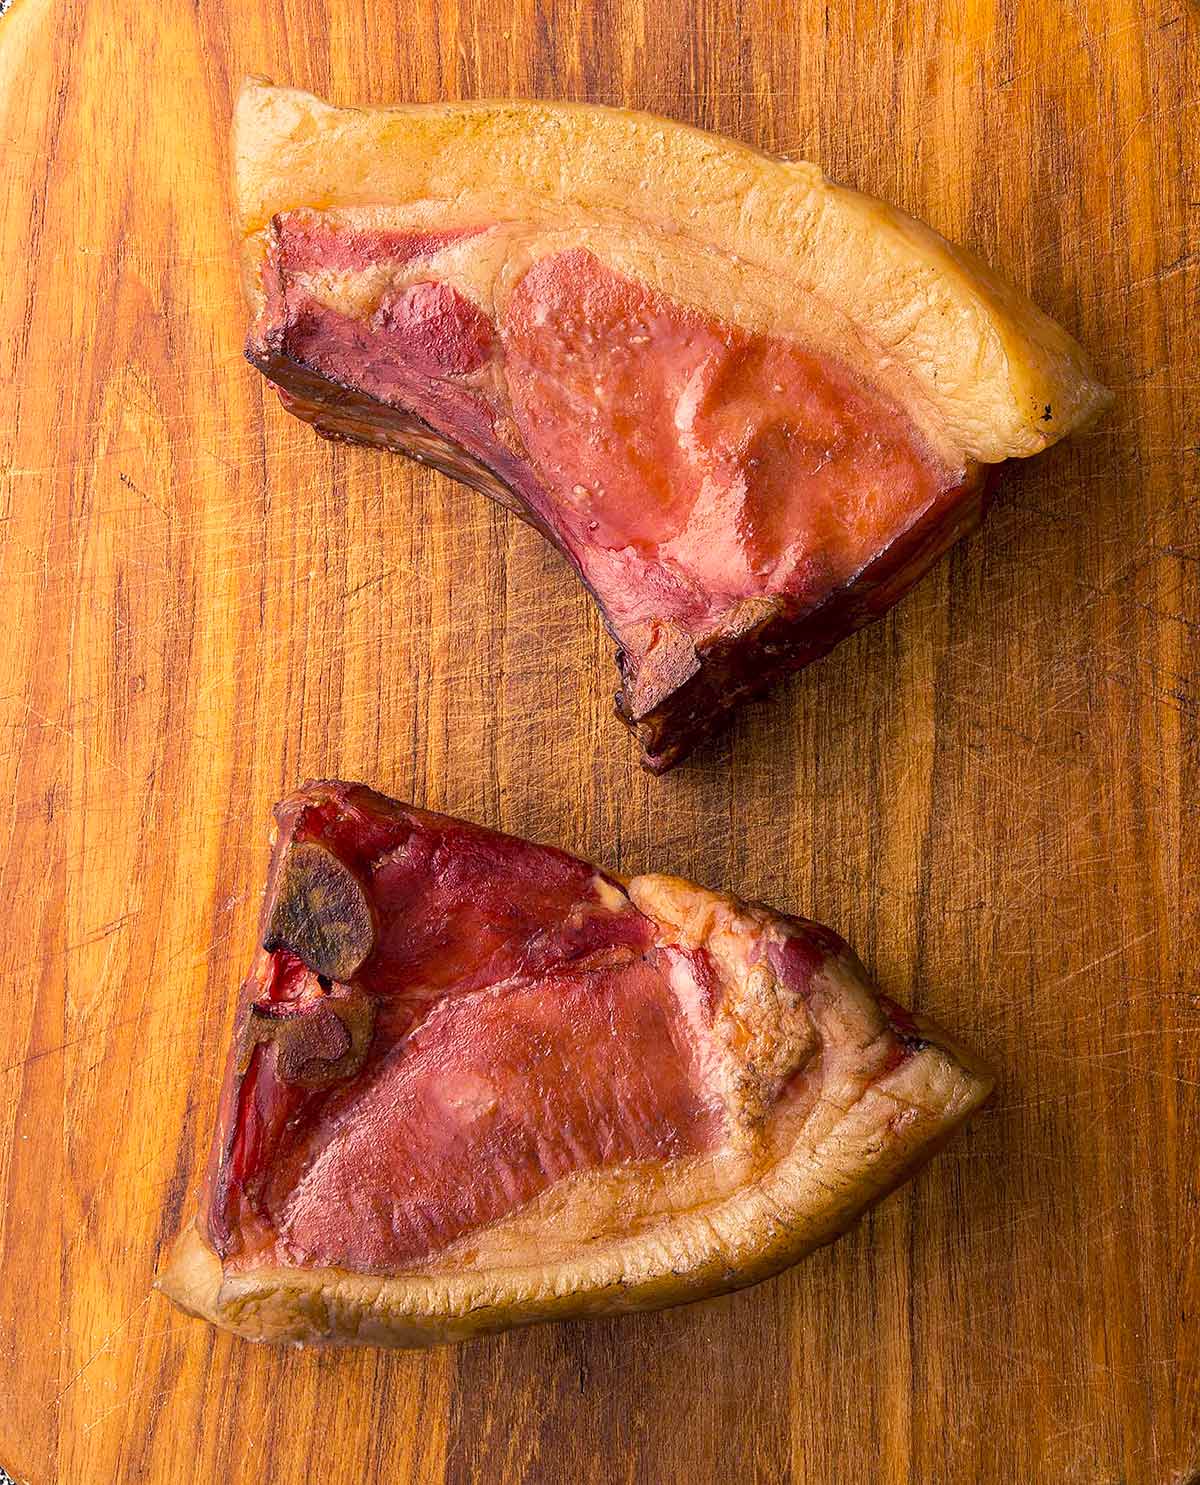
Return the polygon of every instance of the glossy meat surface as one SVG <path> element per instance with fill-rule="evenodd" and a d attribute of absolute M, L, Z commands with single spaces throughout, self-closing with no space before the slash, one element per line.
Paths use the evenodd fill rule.
<path fill-rule="evenodd" d="M 306 209 L 277 216 L 263 273 L 264 307 L 248 344 L 249 357 L 284 390 L 286 406 L 331 436 L 370 442 L 425 458 L 517 509 L 561 549 L 592 592 L 618 645 L 623 682 L 617 708 L 639 734 L 647 767 L 668 768 L 747 697 L 820 654 L 891 603 L 979 513 L 983 485 L 978 470 L 947 454 L 899 401 L 895 386 L 871 379 L 861 346 L 847 346 L 844 360 L 827 343 L 753 332 L 685 305 L 610 265 L 585 247 L 539 248 L 526 263 L 519 228 L 491 226 L 448 234 L 368 228 Z"/>
<path fill-rule="evenodd" d="M 255 962 L 243 988 L 200 1213 L 175 1241 L 158 1283 L 182 1308 L 253 1339 L 421 1346 L 561 1316 L 661 1307 L 759 1281 L 831 1239 L 924 1162 L 987 1095 L 992 1079 L 970 1054 L 878 994 L 847 944 L 826 928 L 668 875 L 646 874 L 624 881 L 565 853 L 396 802 L 355 783 L 312 782 L 279 805 Z"/>
<path fill-rule="evenodd" d="M 597 1172 L 680 1171 L 682 1193 L 698 1161 L 726 1160 L 731 1180 L 741 1159 L 766 1159 L 771 1119 L 790 1106 L 799 1115 L 817 1094 L 805 1071 L 819 1046 L 811 1015 L 823 1016 L 819 978 L 846 950 L 835 934 L 801 920 L 751 915 L 704 943 L 670 927 L 671 879 L 659 891 L 668 920 L 649 917 L 614 878 L 564 853 L 390 801 L 361 785 L 313 784 L 280 806 L 259 956 L 246 986 L 209 1182 L 205 1221 L 208 1239 L 230 1273 L 270 1262 L 386 1274 L 422 1267 L 457 1241 L 525 1208 L 559 1184 Z M 856 1077 L 871 1077 L 896 1065 L 905 1043 L 889 1032 L 868 1055 L 850 1043 Z M 337 963 L 348 978 L 337 982 L 319 968 Z"/>
<path fill-rule="evenodd" d="M 290 1263 L 346 1265 L 360 1271 L 387 1273 L 433 1255 L 460 1235 L 506 1214 L 573 1172 L 635 1160 L 668 1160 L 705 1151 L 721 1136 L 720 1099 L 707 1088 L 651 925 L 613 881 L 560 852 L 391 803 L 358 786 L 315 789 L 282 809 L 269 916 L 277 920 L 279 886 L 289 854 L 317 843 L 361 882 L 374 924 L 373 944 L 348 988 L 321 979 L 287 946 L 263 951 L 247 989 L 243 1028 L 268 1008 L 294 1007 L 288 1034 L 303 1019 L 325 1025 L 304 1043 L 311 1061 L 283 1067 L 288 1041 L 242 1037 L 209 1217 L 209 1238 L 230 1264 L 261 1262 L 267 1252 Z M 313 1086 L 312 1060 L 344 1058 L 349 1035 L 328 1008 L 352 994 L 366 997 L 374 1009 L 370 1051 L 348 1080 Z"/>
<path fill-rule="evenodd" d="M 584 250 L 541 258 L 520 278 L 508 303 L 503 336 L 507 384 L 521 438 L 555 513 L 556 531 L 576 557 L 622 643 L 631 643 L 637 626 L 670 621 L 701 642 L 740 599 L 780 594 L 803 606 L 817 603 L 930 506 L 950 474 L 929 457 L 906 414 L 833 360 L 788 341 L 759 336 L 711 320 L 613 272 Z"/>

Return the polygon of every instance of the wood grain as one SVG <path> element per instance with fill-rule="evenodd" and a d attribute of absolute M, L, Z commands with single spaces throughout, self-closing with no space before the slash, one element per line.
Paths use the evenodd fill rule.
<path fill-rule="evenodd" d="M 0 769 L 9 806 L 0 1027 L 0 1465 L 27 1482 L 568 1481 L 1177 1485 L 1200 1472 L 1200 1035 L 1196 965 L 1200 526 L 1198 370 L 1200 22 L 1182 0 L 986 0 L 961 4 L 747 0 L 412 0 L 404 6 L 346 0 L 18 0 L 0 22 L 0 493 L 6 622 L 0 628 Z M 822 163 L 833 176 L 890 199 L 982 252 L 1085 340 L 1120 397 L 1096 434 L 1009 473 L 989 523 L 897 609 L 665 781 L 647 779 L 609 709 L 611 647 L 578 587 L 535 535 L 473 494 L 394 458 L 323 444 L 283 413 L 239 356 L 243 327 L 228 226 L 226 131 L 232 90 L 246 70 L 352 102 L 535 94 L 643 106 Z M 884 984 L 988 1053 L 1003 1076 L 995 1103 L 937 1164 L 835 1248 L 755 1292 L 659 1316 L 548 1328 L 422 1356 L 257 1351 L 180 1316 L 149 1289 L 160 1247 L 188 1212 L 211 1126 L 221 1051 L 251 941 L 270 803 L 304 776 L 333 773 L 567 847 L 627 871 L 666 867 L 829 920 L 857 944 Z"/>

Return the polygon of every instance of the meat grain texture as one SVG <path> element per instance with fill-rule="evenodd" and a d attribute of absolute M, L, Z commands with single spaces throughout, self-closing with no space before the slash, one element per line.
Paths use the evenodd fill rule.
<path fill-rule="evenodd" d="M 971 1055 L 875 993 L 853 952 L 830 930 L 664 875 L 622 880 L 562 852 L 397 803 L 357 784 L 314 783 L 280 805 L 259 950 L 244 991 L 198 1220 L 178 1238 L 159 1284 L 184 1309 L 254 1340 L 423 1346 L 543 1320 L 660 1307 L 752 1284 L 831 1240 L 928 1158 L 989 1094 L 991 1077 Z"/>
<path fill-rule="evenodd" d="M 279 388 L 284 405 L 328 437 L 378 445 L 430 463 L 515 510 L 560 549 L 592 594 L 618 647 L 618 712 L 635 732 L 650 771 L 668 770 L 738 708 L 887 610 L 982 513 L 995 466 L 1034 454 L 1097 417 L 1109 400 L 1077 343 L 976 259 L 897 210 L 828 181 L 815 165 L 774 160 L 747 147 L 645 114 L 577 105 L 482 103 L 369 110 L 333 109 L 310 95 L 251 81 L 242 90 L 234 126 L 235 177 L 245 284 L 253 316 L 246 354 Z"/>

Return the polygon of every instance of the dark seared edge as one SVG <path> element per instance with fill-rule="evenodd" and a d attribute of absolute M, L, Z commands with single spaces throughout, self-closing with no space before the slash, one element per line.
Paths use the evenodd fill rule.
<path fill-rule="evenodd" d="M 646 689 L 644 666 L 638 669 L 636 688 L 624 650 L 617 650 L 617 662 L 626 684 L 615 695 L 616 714 L 635 732 L 643 751 L 643 766 L 652 773 L 664 773 L 681 761 L 703 737 L 722 731 L 745 702 L 763 697 L 777 682 L 824 656 L 847 636 L 884 615 L 961 537 L 981 523 L 994 483 L 996 466 L 975 466 L 964 483 L 947 492 L 924 516 L 856 576 L 811 609 L 789 612 L 777 599 L 748 600 L 760 610 L 749 624 L 726 627 L 696 648 L 689 644 L 675 662 L 680 683 L 662 689 L 662 699 L 647 709 L 637 702 Z"/>

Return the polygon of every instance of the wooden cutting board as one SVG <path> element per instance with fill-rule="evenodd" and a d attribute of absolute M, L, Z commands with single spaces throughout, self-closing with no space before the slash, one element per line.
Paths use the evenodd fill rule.
<path fill-rule="evenodd" d="M 1175 1485 L 1200 1479 L 1198 784 L 1200 517 L 1198 378 L 1200 23 L 1181 0 L 998 0 L 962 5 L 816 0 L 377 0 L 19 0 L 0 22 L 0 542 L 6 614 L 0 629 L 0 762 L 6 798 L 0 1140 L 0 1466 L 32 1485 L 213 1482 L 911 1482 L 915 1485 Z M 610 711 L 611 645 L 574 580 L 534 534 L 477 496 L 395 458 L 323 444 L 283 413 L 239 355 L 244 325 L 230 246 L 226 134 L 232 92 L 249 70 L 351 103 L 536 94 L 647 107 L 824 165 L 833 176 L 898 203 L 989 258 L 1089 345 L 1120 401 L 1097 433 L 1007 474 L 991 519 L 898 608 L 666 780 L 646 778 Z M 192 1210 L 237 983 L 249 960 L 271 802 L 307 775 L 361 777 L 401 796 L 562 845 L 623 870 L 671 868 L 832 922 L 858 946 L 885 986 L 988 1054 L 1001 1074 L 995 1102 L 935 1165 L 834 1248 L 754 1292 L 658 1316 L 544 1328 L 427 1355 L 257 1351 L 181 1316 L 149 1288 L 162 1245 Z"/>

